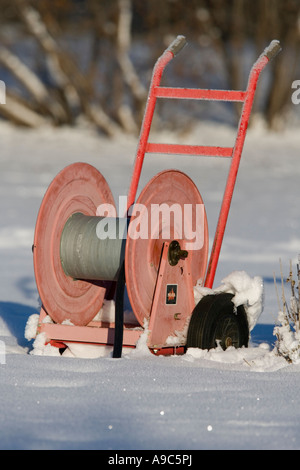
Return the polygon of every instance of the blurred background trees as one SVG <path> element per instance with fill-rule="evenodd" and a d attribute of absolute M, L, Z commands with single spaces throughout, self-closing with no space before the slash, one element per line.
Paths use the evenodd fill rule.
<path fill-rule="evenodd" d="M 272 63 L 262 80 L 255 104 L 255 111 L 261 115 L 269 127 L 279 129 L 287 121 L 291 108 L 291 83 L 300 77 L 300 0 L 180 0 L 0 0 L 0 79 L 4 81 L 7 89 L 6 104 L 0 105 L 1 116 L 15 123 L 35 127 L 49 121 L 56 125 L 75 124 L 82 116 L 110 137 L 120 132 L 138 133 L 154 62 L 177 34 L 186 35 L 190 48 L 175 59 L 166 70 L 165 83 L 180 86 L 208 88 L 242 89 L 246 87 L 249 70 L 257 57 L 272 39 L 279 39 L 284 50 Z M 190 114 L 190 119 L 207 118 L 228 121 L 229 113 L 208 113 L 206 109 L 199 113 L 193 105 L 188 109 L 184 105 L 179 112 Z M 167 115 L 169 125 L 175 125 L 180 113 Z M 234 120 L 239 115 L 235 109 Z"/>

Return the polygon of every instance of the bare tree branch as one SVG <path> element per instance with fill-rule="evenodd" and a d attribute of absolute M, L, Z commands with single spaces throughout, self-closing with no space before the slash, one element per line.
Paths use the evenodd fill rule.
<path fill-rule="evenodd" d="M 52 36 L 48 30 L 38 11 L 32 7 L 24 0 L 16 0 L 19 8 L 20 15 L 31 33 L 36 39 L 44 51 L 47 59 L 48 67 L 58 87 L 63 93 L 67 104 L 71 111 L 76 112 L 77 108 L 81 109 L 87 117 L 93 121 L 97 126 L 103 130 L 110 136 L 114 136 L 120 132 L 120 128 L 105 112 L 99 105 L 90 105 L 89 100 L 89 96 L 90 92 L 87 80 L 83 77 L 78 68 L 69 55 L 61 49 L 57 42 Z"/>
<path fill-rule="evenodd" d="M 138 111 L 143 107 L 147 97 L 147 91 L 141 82 L 130 58 L 131 36 L 132 10 L 132 5 L 131 0 L 118 0 L 119 12 L 117 35 L 116 41 L 117 45 L 117 56 L 124 80 L 128 86 L 137 105 Z M 122 121 L 127 127 L 129 131 L 137 131 L 137 126 L 133 114 L 129 106 L 124 105 L 124 102 L 119 111 L 119 116 Z"/>
<path fill-rule="evenodd" d="M 16 124 L 25 126 L 33 128 L 42 126 L 47 124 L 47 119 L 43 117 L 38 113 L 28 107 L 28 104 L 19 99 L 8 92 L 6 94 L 6 104 L 0 104 L 0 114 L 7 119 L 12 122 Z"/>
<path fill-rule="evenodd" d="M 54 100 L 45 86 L 35 73 L 31 70 L 13 53 L 3 46 L 0 46 L 0 61 L 18 80 L 28 91 L 40 106 L 42 110 L 50 115 L 56 123 L 62 123 L 67 121 L 67 116 L 62 106 Z"/>
<path fill-rule="evenodd" d="M 117 48 L 118 58 L 125 82 L 128 84 L 134 97 L 139 101 L 143 101 L 144 102 L 147 96 L 147 92 L 140 80 L 135 70 L 129 55 L 131 44 L 131 23 L 132 19 L 131 0 L 119 0 L 119 16 L 117 36 Z"/>

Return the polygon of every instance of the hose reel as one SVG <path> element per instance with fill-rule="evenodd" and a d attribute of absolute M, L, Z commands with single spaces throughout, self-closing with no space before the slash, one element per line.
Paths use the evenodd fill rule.
<path fill-rule="evenodd" d="M 173 347 L 186 346 L 187 329 L 192 313 L 194 329 L 188 336 L 191 346 L 202 347 L 206 344 L 203 333 L 210 327 L 215 331 L 207 340 L 221 337 L 225 345 L 231 344 L 236 335 L 238 344 L 244 344 L 248 329 L 247 321 L 238 324 L 232 316 L 233 303 L 229 303 L 229 309 L 224 317 L 223 304 L 227 299 L 207 299 L 195 310 L 193 287 L 199 280 L 205 287 L 212 288 L 230 207 L 258 78 L 263 69 L 281 50 L 278 40 L 273 40 L 253 65 L 246 90 L 208 90 L 159 86 L 165 66 L 186 46 L 185 36 L 178 36 L 158 59 L 154 67 L 128 195 L 128 209 L 132 207 L 134 211 L 127 217 L 104 218 L 97 215 L 97 207 L 107 204 L 116 209 L 113 197 L 105 178 L 93 166 L 83 163 L 75 163 L 62 170 L 49 186 L 41 205 L 36 225 L 33 248 L 34 267 L 37 286 L 42 302 L 39 332 L 45 332 L 50 341 L 74 341 L 113 345 L 117 339 L 119 354 L 122 344 L 134 348 L 147 323 L 148 332 L 147 345 L 154 352 L 172 350 Z M 150 130 L 157 99 L 169 98 L 234 102 L 242 102 L 242 112 L 234 147 L 156 143 L 149 142 Z M 206 215 L 201 195 L 190 178 L 178 170 L 163 171 L 151 179 L 135 201 L 145 153 L 174 154 L 228 158 L 231 162 L 209 262 L 207 266 L 208 244 L 208 233 Z M 94 320 L 105 299 L 116 292 L 116 321 L 109 325 Z M 140 328 L 123 325 L 123 295 L 125 284 L 133 312 Z M 97 229 L 105 225 L 110 226 L 112 221 L 118 235 L 105 234 Z M 226 326 L 228 318 L 234 334 L 227 334 Z M 46 314 L 50 316 L 54 324 L 43 324 Z M 213 312 L 216 320 L 212 326 L 209 312 Z M 68 320 L 73 326 L 64 325 Z"/>
<path fill-rule="evenodd" d="M 151 346 L 162 347 L 166 338 L 183 329 L 192 309 L 192 297 L 186 294 L 199 279 L 204 277 L 207 261 L 208 243 L 207 222 L 202 198 L 192 180 L 185 174 L 177 170 L 164 171 L 153 177 L 140 194 L 136 204 L 137 208 L 130 217 L 105 218 L 95 215 L 100 204 L 110 204 L 115 207 L 113 197 L 106 181 L 99 171 L 86 163 L 75 163 L 62 170 L 49 186 L 39 212 L 35 231 L 33 255 L 36 280 L 44 310 L 57 325 L 69 321 L 75 326 L 87 326 L 99 311 L 109 288 L 117 282 L 123 265 L 128 297 L 135 316 L 141 327 L 159 312 L 159 339 L 154 337 Z M 164 300 L 167 294 L 168 285 L 172 285 L 176 292 L 176 303 L 165 301 L 157 308 L 153 304 L 161 275 L 164 248 L 169 275 L 162 288 Z M 192 233 L 195 239 L 201 239 L 201 249 L 186 250 L 186 246 L 194 241 L 184 233 L 185 216 L 183 211 L 188 208 L 195 223 Z M 196 211 L 199 206 L 202 210 L 201 226 L 196 226 Z M 112 233 L 103 233 L 103 227 L 115 227 Z M 142 222 L 144 226 L 141 233 Z"/>

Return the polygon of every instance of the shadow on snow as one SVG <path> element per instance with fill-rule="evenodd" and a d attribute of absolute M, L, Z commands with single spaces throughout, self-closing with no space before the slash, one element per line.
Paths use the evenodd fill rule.
<path fill-rule="evenodd" d="M 17 303 L 11 302 L 0 302 L 0 321 L 2 320 L 5 325 L 13 337 L 15 337 L 19 346 L 24 347 L 28 346 L 28 342 L 24 336 L 25 328 L 28 318 L 33 314 L 39 313 L 37 309 L 33 307 Z"/>

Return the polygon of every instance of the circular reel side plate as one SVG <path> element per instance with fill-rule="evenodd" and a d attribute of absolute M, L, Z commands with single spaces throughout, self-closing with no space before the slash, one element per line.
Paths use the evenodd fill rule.
<path fill-rule="evenodd" d="M 60 245 L 61 233 L 68 218 L 77 211 L 87 215 L 96 215 L 97 206 L 106 203 L 111 204 L 115 207 L 113 196 L 105 179 L 97 169 L 87 163 L 74 163 L 63 169 L 53 180 L 46 192 L 39 211 L 35 229 L 33 252 L 34 268 L 37 287 L 44 308 L 54 322 L 61 323 L 66 320 L 70 320 L 75 325 L 86 325 L 93 319 L 101 307 L 103 287 L 101 282 L 92 282 L 80 280 L 75 280 L 65 275 L 60 260 Z"/>
<path fill-rule="evenodd" d="M 208 254 L 208 229 L 206 215 L 201 195 L 192 180 L 185 174 L 177 170 L 166 170 L 154 176 L 141 193 L 134 207 L 129 226 L 125 254 L 125 271 L 128 296 L 134 313 L 141 326 L 145 319 L 149 319 L 159 266 L 163 243 L 175 240 L 179 241 L 182 249 L 187 249 L 187 244 L 192 242 L 190 235 L 194 230 L 202 241 L 199 249 L 188 249 L 191 265 L 191 273 L 194 286 L 199 279 L 203 279 L 205 274 Z M 202 226 L 196 227 L 195 221 L 197 221 L 196 205 L 201 205 L 203 211 L 202 216 Z M 184 217 L 185 205 L 189 205 L 190 211 L 190 217 Z M 158 208 L 165 209 L 164 216 L 159 218 L 156 212 Z M 166 207 L 176 210 L 176 216 L 167 216 L 173 212 Z M 188 238 L 186 237 L 187 227 L 190 223 Z M 144 232 L 147 225 L 147 233 Z"/>

